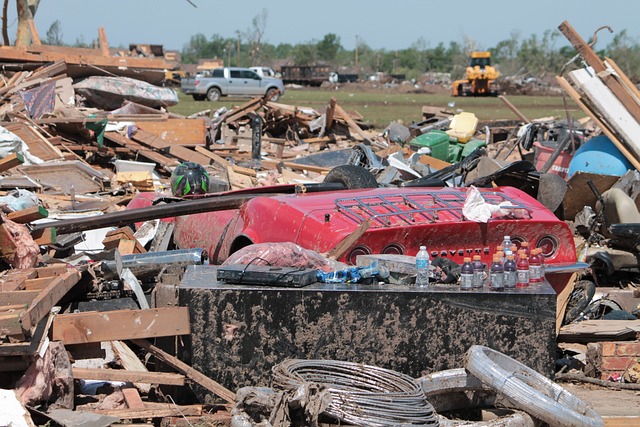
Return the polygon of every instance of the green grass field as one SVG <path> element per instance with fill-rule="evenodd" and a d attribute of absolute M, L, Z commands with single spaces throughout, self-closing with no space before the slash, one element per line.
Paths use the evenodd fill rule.
<path fill-rule="evenodd" d="M 423 106 L 433 106 L 447 108 L 448 102 L 455 102 L 454 110 L 460 110 L 474 113 L 481 120 L 506 119 L 518 119 L 499 98 L 453 97 L 441 94 L 403 93 L 386 92 L 382 90 L 377 91 L 355 92 L 343 87 L 339 90 L 305 89 L 288 89 L 284 96 L 279 99 L 278 103 L 322 109 L 327 105 L 333 96 L 345 110 L 355 110 L 364 117 L 364 121 L 376 129 L 382 130 L 392 121 L 401 121 L 407 125 L 421 120 L 421 110 Z M 564 120 L 566 116 L 562 96 L 508 96 L 508 100 L 523 114 L 530 119 L 553 117 Z M 192 97 L 182 94 L 179 90 L 179 104 L 169 110 L 182 115 L 189 115 L 208 109 L 214 111 L 224 106 L 230 109 L 247 101 L 247 98 L 223 98 L 220 102 L 194 101 Z M 584 114 L 568 96 L 567 101 L 570 113 L 575 118 L 584 117 Z"/>

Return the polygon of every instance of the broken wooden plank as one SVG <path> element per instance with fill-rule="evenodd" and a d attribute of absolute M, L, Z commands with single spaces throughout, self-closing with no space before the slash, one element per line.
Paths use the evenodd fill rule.
<path fill-rule="evenodd" d="M 52 279 L 51 283 L 35 298 L 26 312 L 21 315 L 20 322 L 24 331 L 29 331 L 42 319 L 48 314 L 51 310 L 71 289 L 79 280 L 81 276 L 79 271 L 74 269 Z"/>
<path fill-rule="evenodd" d="M 242 105 L 234 108 L 230 111 L 224 116 L 223 121 L 228 124 L 235 121 L 244 116 L 250 112 L 257 110 L 263 103 L 263 99 L 258 97 L 254 98 Z"/>
<path fill-rule="evenodd" d="M 168 172 L 171 173 L 171 167 L 179 166 L 180 162 L 175 159 L 165 156 L 150 148 L 146 147 L 135 141 L 129 139 L 115 132 L 105 132 L 105 138 L 114 143 L 123 147 L 126 147 L 137 155 L 156 163 Z"/>
<path fill-rule="evenodd" d="M 122 341 L 112 341 L 111 345 L 114 352 L 118 358 L 122 367 L 129 372 L 144 373 L 149 371 L 133 351 Z M 144 393 L 149 393 L 151 383 L 135 381 L 134 386 Z"/>
<path fill-rule="evenodd" d="M 202 414 L 202 406 L 200 405 L 179 406 L 174 404 L 165 404 L 162 406 L 158 406 L 154 405 L 153 407 L 140 410 L 121 409 L 109 410 L 103 410 L 91 411 L 89 412 L 100 414 L 114 416 L 123 419 L 136 419 L 159 418 L 178 416 L 198 416 Z M 145 406 L 151 406 L 147 402 Z M 90 411 L 82 411 L 86 413 Z M 81 408 L 76 410 L 82 410 Z"/>
<path fill-rule="evenodd" d="M 207 135 L 206 123 L 203 118 L 193 119 L 170 118 L 162 121 L 147 121 L 136 123 L 139 129 L 155 135 L 160 135 L 167 145 L 178 145 L 190 147 L 201 146 L 205 146 Z"/>
<path fill-rule="evenodd" d="M 336 100 L 333 96 L 330 100 L 329 104 L 326 109 L 325 116 L 325 130 L 329 132 L 332 128 L 334 120 L 335 108 L 336 104 Z"/>
<path fill-rule="evenodd" d="M 157 337 L 162 336 L 184 335 L 190 333 L 188 307 L 165 307 L 161 308 L 136 310 L 122 310 L 106 312 L 93 312 L 61 314 L 55 317 L 53 328 L 53 339 L 61 341 L 66 344 L 78 344 L 83 343 Z"/>
<path fill-rule="evenodd" d="M 99 41 L 99 45 L 102 56 L 107 57 L 111 56 L 109 49 L 108 42 L 108 41 L 104 27 L 99 27 L 98 29 Z"/>
<path fill-rule="evenodd" d="M 20 165 L 24 163 L 24 157 L 19 153 L 13 153 L 1 159 L 0 160 L 0 172 L 4 172 L 15 167 Z"/>
<path fill-rule="evenodd" d="M 230 404 L 235 404 L 235 393 L 229 390 L 222 385 L 215 381 L 183 362 L 147 341 L 148 340 L 134 339 L 134 343 L 152 354 L 158 359 L 182 373 L 205 388 L 223 399 Z"/>
<path fill-rule="evenodd" d="M 573 28 L 566 20 L 559 27 L 559 29 L 576 49 L 587 63 L 587 64 L 593 68 L 595 72 L 602 81 L 613 93 L 624 106 L 635 120 L 640 124 L 640 107 L 633 97 L 615 77 L 609 71 L 604 63 L 595 52 Z"/>
<path fill-rule="evenodd" d="M 44 161 L 57 160 L 61 160 L 63 156 L 62 152 L 48 141 L 35 126 L 21 121 L 19 122 L 13 122 L 4 126 L 7 129 L 22 139 L 29 148 L 30 153 Z"/>
<path fill-rule="evenodd" d="M 163 151 L 168 153 L 177 158 L 183 161 L 188 161 L 200 164 L 201 165 L 210 165 L 210 158 L 207 156 L 183 146 L 176 145 L 172 145 L 163 150 Z"/>
<path fill-rule="evenodd" d="M 572 323 L 561 328 L 558 337 L 558 342 L 586 342 L 588 343 L 600 341 L 620 341 L 630 339 L 635 339 L 640 331 L 640 320 L 586 320 L 580 322 Z"/>
<path fill-rule="evenodd" d="M 183 386 L 185 383 L 185 376 L 180 374 L 161 372 L 150 372 L 130 371 L 122 369 L 77 368 L 74 367 L 72 371 L 74 379 L 113 381 L 119 381 L 137 383 Z"/>
<path fill-rule="evenodd" d="M 335 114 L 341 118 L 346 122 L 350 129 L 363 139 L 367 143 L 371 144 L 371 140 L 369 137 L 351 117 L 339 104 L 335 104 Z"/>
<path fill-rule="evenodd" d="M 126 403 L 131 410 L 138 411 L 146 409 L 144 404 L 136 388 L 122 388 L 121 390 L 123 394 Z"/>
<path fill-rule="evenodd" d="M 36 291 L 20 290 L 16 290 L 11 292 L 0 292 L 0 307 L 3 306 L 18 304 L 30 304 L 41 291 L 34 290 Z"/>
<path fill-rule="evenodd" d="M 48 210 L 42 206 L 35 206 L 28 208 L 6 214 L 8 219 L 21 224 L 29 223 L 36 220 L 48 217 Z"/>
<path fill-rule="evenodd" d="M 44 246 L 56 243 L 57 237 L 57 232 L 54 226 L 38 230 L 34 230 L 31 232 L 31 236 L 34 240 L 36 244 L 40 246 Z"/>

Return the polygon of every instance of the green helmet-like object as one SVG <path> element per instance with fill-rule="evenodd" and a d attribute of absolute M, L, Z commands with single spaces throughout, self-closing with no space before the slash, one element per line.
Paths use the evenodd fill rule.
<path fill-rule="evenodd" d="M 208 192 L 209 184 L 209 175 L 202 165 L 192 162 L 184 162 L 175 168 L 170 178 L 172 194 L 179 197 L 197 194 L 204 194 Z"/>

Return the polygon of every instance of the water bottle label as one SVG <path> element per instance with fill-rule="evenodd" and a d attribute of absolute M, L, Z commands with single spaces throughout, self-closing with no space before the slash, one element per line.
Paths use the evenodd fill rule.
<path fill-rule="evenodd" d="M 461 289 L 471 289 L 473 286 L 473 274 L 462 274 L 461 277 Z"/>
<path fill-rule="evenodd" d="M 473 275 L 473 286 L 477 288 L 479 288 L 483 287 L 483 274 L 485 274 L 481 271 L 477 272 L 474 272 Z"/>
<path fill-rule="evenodd" d="M 517 273 L 517 284 L 524 285 L 528 285 L 529 283 L 529 270 L 518 270 Z"/>
<path fill-rule="evenodd" d="M 428 268 L 429 264 L 429 261 L 425 259 L 417 259 L 416 262 L 416 268 L 419 269 L 424 269 Z"/>
<path fill-rule="evenodd" d="M 539 266 L 530 266 L 529 271 L 530 277 L 530 281 L 532 281 L 536 282 L 541 280 L 541 267 Z"/>
<path fill-rule="evenodd" d="M 504 288 L 504 274 L 502 273 L 491 273 L 490 275 L 491 287 L 494 288 L 499 289 Z"/>
<path fill-rule="evenodd" d="M 516 286 L 516 280 L 517 280 L 515 271 L 505 271 L 504 274 L 504 286 L 508 288 L 515 288 Z"/>

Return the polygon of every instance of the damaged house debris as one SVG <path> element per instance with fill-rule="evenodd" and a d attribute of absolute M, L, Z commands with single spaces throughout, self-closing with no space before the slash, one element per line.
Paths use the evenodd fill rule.
<path fill-rule="evenodd" d="M 110 58 L 92 49 L 82 52 L 49 46 L 1 47 L 0 200 L 0 419 L 3 425 L 162 425 L 287 426 L 291 425 L 428 426 L 597 426 L 640 425 L 640 212 L 640 92 L 610 58 L 601 59 L 566 21 L 559 27 L 587 65 L 568 64 L 556 81 L 587 116 L 582 120 L 527 119 L 502 95 L 502 99 L 517 116 L 498 139 L 503 122 L 480 122 L 472 112 L 455 113 L 425 105 L 421 122 L 406 127 L 396 121 L 380 132 L 368 127 L 364 117 L 329 98 L 323 110 L 273 101 L 281 94 L 274 90 L 236 106 L 183 117 L 168 110 L 179 101 L 174 89 L 157 86 L 172 62 L 156 58 Z M 82 57 L 96 57 L 88 68 Z"/>

